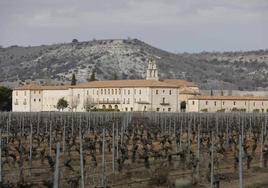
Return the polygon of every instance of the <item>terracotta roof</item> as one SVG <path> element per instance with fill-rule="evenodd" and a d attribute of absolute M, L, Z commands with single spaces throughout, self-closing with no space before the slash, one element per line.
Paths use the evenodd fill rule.
<path fill-rule="evenodd" d="M 168 83 L 162 81 L 152 80 L 106 80 L 104 81 L 93 81 L 79 84 L 75 86 L 71 86 L 71 88 L 99 88 L 116 87 L 162 87 L 177 88 L 178 86 L 174 84 Z"/>
<path fill-rule="evenodd" d="M 120 88 L 125 87 L 165 87 L 170 88 L 187 87 L 196 86 L 194 83 L 183 80 L 103 80 L 101 81 L 94 81 L 82 83 L 78 84 L 74 86 L 66 86 L 68 85 L 60 86 L 45 86 L 39 85 L 34 83 L 34 84 L 25 85 L 15 88 L 15 90 L 64 90 L 70 88 L 107 88 L 116 87 Z"/>
<path fill-rule="evenodd" d="M 267 97 L 255 96 L 196 96 L 188 99 L 193 100 L 268 100 L 268 98 Z"/>
<path fill-rule="evenodd" d="M 20 86 L 14 89 L 15 90 L 67 90 L 68 88 L 68 86 L 67 85 L 53 86 L 42 85 L 34 84 L 30 84 L 26 85 Z"/>
<path fill-rule="evenodd" d="M 175 85 L 179 87 L 196 87 L 198 86 L 194 83 L 189 81 L 183 80 L 171 79 L 167 79 L 165 80 L 161 80 L 166 83 Z"/>

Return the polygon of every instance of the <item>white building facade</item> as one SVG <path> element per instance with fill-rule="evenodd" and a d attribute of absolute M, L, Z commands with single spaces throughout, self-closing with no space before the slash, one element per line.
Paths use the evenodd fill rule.
<path fill-rule="evenodd" d="M 199 94 L 199 88 L 194 83 L 183 80 L 159 80 L 157 67 L 154 62 L 149 62 L 145 80 L 116 80 L 94 81 L 83 83 L 73 86 L 43 86 L 34 84 L 21 86 L 13 90 L 13 111 L 22 112 L 56 111 L 58 111 L 57 106 L 59 99 L 64 98 L 68 103 L 68 107 L 63 110 L 65 111 L 70 111 L 83 112 L 95 109 L 126 111 L 148 111 L 171 112 L 181 112 L 181 103 L 187 101 L 188 98 L 193 97 Z M 186 96 L 185 93 L 180 96 L 180 91 L 185 91 L 186 88 L 188 92 Z"/>
<path fill-rule="evenodd" d="M 256 96 L 197 96 L 188 99 L 188 107 L 187 111 L 190 112 L 215 112 L 219 111 L 224 112 L 238 111 L 251 112 L 268 112 L 268 98 L 264 97 Z"/>

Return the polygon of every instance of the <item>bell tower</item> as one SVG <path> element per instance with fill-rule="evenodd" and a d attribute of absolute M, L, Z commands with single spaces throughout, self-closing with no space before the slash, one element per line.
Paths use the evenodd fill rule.
<path fill-rule="evenodd" d="M 158 76 L 158 72 L 156 64 L 157 63 L 153 60 L 149 60 L 147 71 L 146 78 L 146 80 L 159 80 Z"/>

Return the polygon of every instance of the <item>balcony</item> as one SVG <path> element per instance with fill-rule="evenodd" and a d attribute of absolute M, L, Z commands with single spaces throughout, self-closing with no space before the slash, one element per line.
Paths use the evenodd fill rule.
<path fill-rule="evenodd" d="M 99 100 L 99 102 L 97 103 L 102 104 L 120 104 L 120 101 L 118 100 L 112 101 L 114 100 L 109 101 L 105 100 Z"/>
<path fill-rule="evenodd" d="M 160 105 L 165 106 L 167 106 L 171 104 L 167 102 L 163 102 L 161 103 L 160 104 Z"/>
<path fill-rule="evenodd" d="M 150 104 L 150 102 L 144 101 L 138 101 L 135 103 L 140 104 Z"/>

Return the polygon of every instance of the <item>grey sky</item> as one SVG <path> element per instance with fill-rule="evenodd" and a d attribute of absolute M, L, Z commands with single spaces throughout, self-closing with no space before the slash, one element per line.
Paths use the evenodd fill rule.
<path fill-rule="evenodd" d="M 137 38 L 157 47 L 174 52 L 224 51 L 239 50 L 268 49 L 268 0 L 0 0 L 0 45 L 4 46 L 15 45 L 22 45 L 26 46 L 30 45 L 49 44 L 63 42 L 70 42 L 74 37 L 80 41 L 93 39 L 118 38 Z"/>

